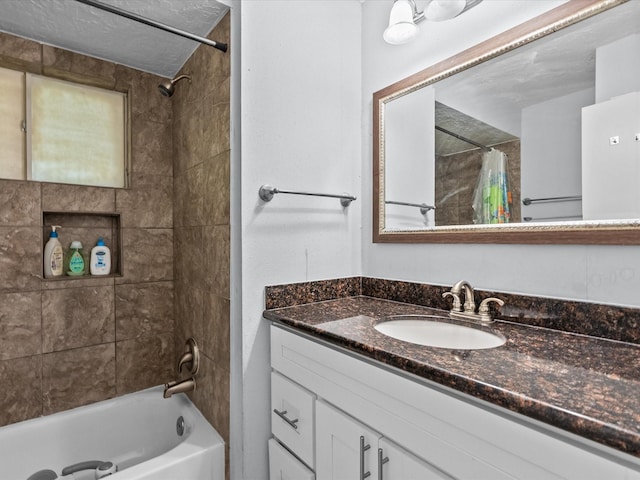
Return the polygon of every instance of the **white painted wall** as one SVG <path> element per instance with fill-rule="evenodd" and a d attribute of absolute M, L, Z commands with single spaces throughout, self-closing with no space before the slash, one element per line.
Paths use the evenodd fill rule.
<path fill-rule="evenodd" d="M 372 244 L 371 201 L 363 204 L 362 273 L 367 276 L 449 285 L 462 278 L 467 278 L 475 287 L 517 293 L 636 306 L 640 306 L 640 261 L 640 247 L 596 246 L 447 245 L 429 244 L 408 245 L 396 244 Z M 455 54 L 564 2 L 559 0 L 487 0 L 457 19 L 440 23 L 422 23 L 417 41 L 403 46 L 392 46 L 384 43 L 381 36 L 388 20 L 389 1 L 368 0 L 363 4 L 362 73 L 363 123 L 362 198 L 370 198 L 372 181 L 371 102 L 372 94 L 383 87 Z"/>
<path fill-rule="evenodd" d="M 544 198 L 570 196 L 580 196 L 582 191 L 582 107 L 594 104 L 594 87 L 530 106 L 522 110 L 521 163 L 521 188 L 522 198 Z M 568 202 L 536 203 L 522 206 L 522 217 L 534 217 L 534 222 L 556 217 L 565 217 L 569 220 L 582 220 L 582 204 L 579 200 Z"/>
<path fill-rule="evenodd" d="M 269 359 L 268 324 L 262 317 L 264 306 L 264 286 L 269 285 L 359 275 L 361 270 L 360 230 L 362 204 L 370 201 L 360 196 L 361 131 L 360 26 L 361 5 L 357 0 L 242 0 L 241 5 L 241 140 L 242 332 L 242 369 L 232 381 L 242 384 L 242 405 L 231 405 L 235 411 L 241 410 L 241 443 L 243 464 L 234 463 L 233 478 L 250 480 L 267 478 L 267 441 L 270 432 Z M 278 195 L 268 204 L 258 199 L 258 188 L 267 183 L 283 189 L 333 193 L 349 192 L 359 198 L 344 210 L 337 199 Z"/>

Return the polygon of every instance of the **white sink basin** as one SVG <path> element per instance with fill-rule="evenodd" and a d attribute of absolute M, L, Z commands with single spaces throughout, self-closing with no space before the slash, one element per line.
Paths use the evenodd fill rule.
<path fill-rule="evenodd" d="M 418 315 L 412 316 L 405 316 L 389 317 L 389 319 L 376 325 L 375 329 L 387 336 L 400 340 L 420 345 L 443 348 L 465 350 L 489 349 L 501 346 L 506 342 L 505 338 L 497 332 L 491 332 L 485 327 L 478 328 L 452 323 L 445 317 L 426 316 Z"/>

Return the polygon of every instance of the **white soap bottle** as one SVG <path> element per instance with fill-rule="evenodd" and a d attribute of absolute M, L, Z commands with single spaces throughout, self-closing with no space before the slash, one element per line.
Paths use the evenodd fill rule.
<path fill-rule="evenodd" d="M 63 261 L 64 258 L 62 246 L 58 238 L 58 234 L 55 229 L 61 227 L 53 224 L 48 242 L 45 246 L 44 253 L 44 274 L 45 278 L 51 278 L 61 276 L 63 273 L 64 268 Z"/>
<path fill-rule="evenodd" d="M 90 270 L 91 275 L 106 275 L 110 274 L 111 266 L 111 260 L 110 249 L 105 244 L 103 239 L 99 237 L 97 244 L 91 249 Z"/>

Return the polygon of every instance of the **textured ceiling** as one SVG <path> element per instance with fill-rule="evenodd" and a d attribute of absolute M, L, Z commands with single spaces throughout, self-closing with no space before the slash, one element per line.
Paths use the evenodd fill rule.
<path fill-rule="evenodd" d="M 173 77 L 200 44 L 196 42 L 72 0 L 0 0 L 0 31 L 120 64 L 166 77 Z M 101 0 L 99 1 L 193 34 L 206 37 L 228 10 L 226 5 L 214 0 Z"/>

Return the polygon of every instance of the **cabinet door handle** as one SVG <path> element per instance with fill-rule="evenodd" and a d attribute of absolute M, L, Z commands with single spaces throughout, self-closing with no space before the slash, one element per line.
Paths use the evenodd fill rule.
<path fill-rule="evenodd" d="M 290 426 L 297 431 L 298 427 L 297 423 L 299 420 L 298 418 L 292 419 L 287 418 L 286 415 L 288 413 L 287 410 L 281 411 L 274 409 L 273 412 L 275 413 Z"/>
<path fill-rule="evenodd" d="M 378 480 L 383 480 L 383 465 L 389 462 L 389 458 L 388 457 L 384 457 L 382 448 L 378 448 Z"/>
<path fill-rule="evenodd" d="M 365 472 L 365 463 L 364 456 L 365 452 L 371 448 L 370 444 L 365 444 L 365 440 L 364 436 L 360 436 L 360 480 L 364 480 L 371 475 L 370 471 Z"/>

